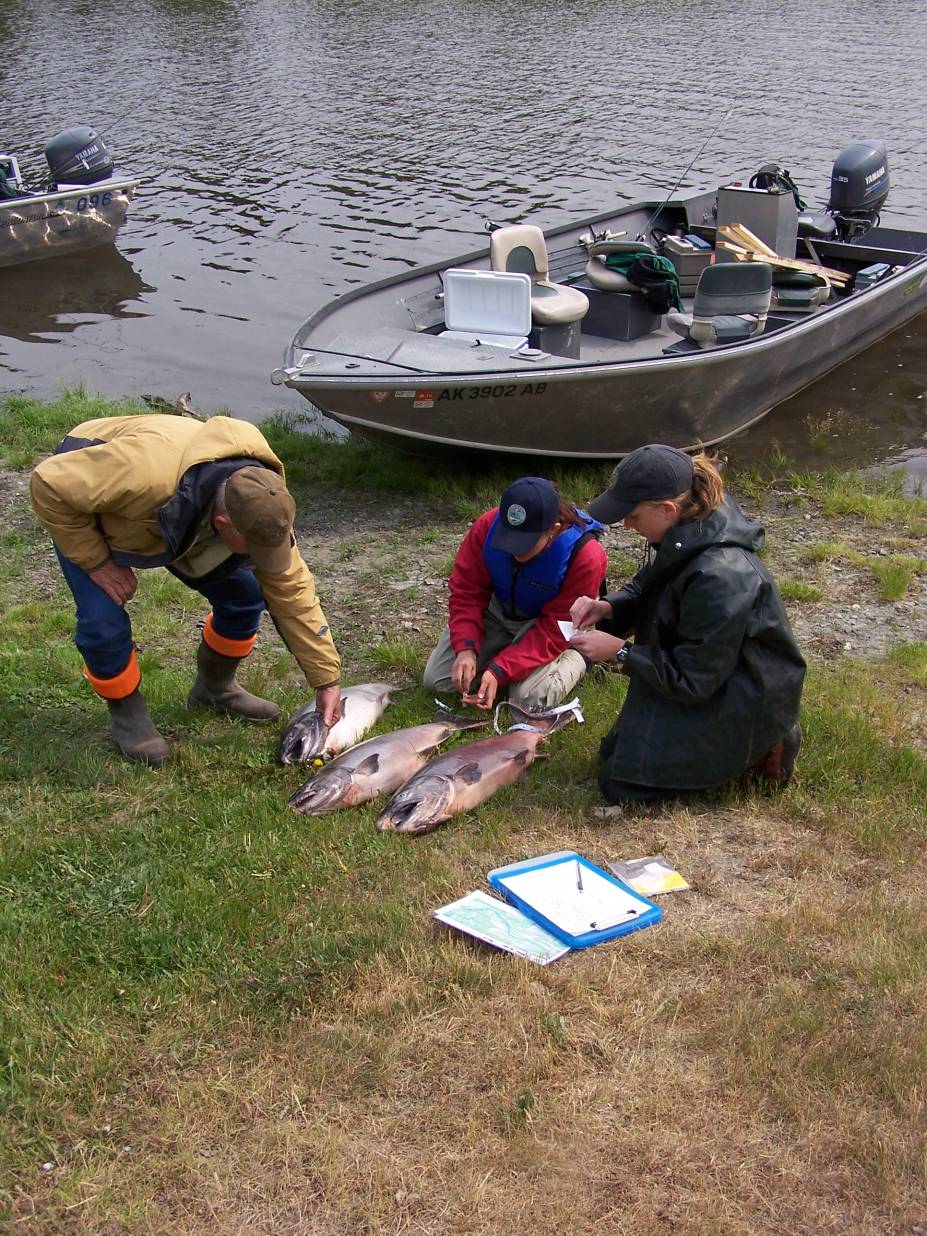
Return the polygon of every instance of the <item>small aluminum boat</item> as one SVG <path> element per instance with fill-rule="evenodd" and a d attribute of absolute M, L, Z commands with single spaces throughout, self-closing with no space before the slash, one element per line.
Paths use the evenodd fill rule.
<path fill-rule="evenodd" d="M 348 292 L 320 309 L 298 329 L 271 381 L 288 386 L 352 432 L 418 453 L 453 448 L 570 458 L 615 459 L 655 439 L 687 449 L 718 443 L 750 426 L 783 401 L 927 308 L 927 234 L 881 225 L 880 213 L 890 186 L 885 144 L 868 139 L 845 148 L 834 163 L 829 204 L 818 213 L 808 210 L 786 171 L 774 164 L 763 165 L 749 183 L 632 204 L 551 229 L 489 225 L 491 246 Z M 681 309 L 659 304 L 661 261 L 669 261 L 680 285 Z M 448 312 L 454 290 L 456 318 Z"/>
<path fill-rule="evenodd" d="M 51 174 L 49 180 L 39 185 L 25 184 L 16 156 L 0 153 L 0 268 L 112 244 L 136 192 L 137 180 L 117 175 L 105 145 L 90 126 L 77 126 L 57 135 L 44 147 Z"/>

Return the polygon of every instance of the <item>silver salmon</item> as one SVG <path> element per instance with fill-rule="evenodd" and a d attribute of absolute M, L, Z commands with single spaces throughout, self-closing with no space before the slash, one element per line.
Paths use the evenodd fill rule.
<path fill-rule="evenodd" d="M 366 740 L 341 754 L 296 791 L 287 804 L 299 814 L 321 815 L 334 810 L 361 805 L 382 794 L 394 792 L 421 768 L 450 735 L 460 730 L 488 724 L 486 718 L 451 718 L 398 730 Z"/>
<path fill-rule="evenodd" d="M 483 802 L 503 786 L 514 783 L 535 760 L 539 744 L 573 719 L 583 720 L 578 706 L 574 703 L 543 714 L 525 714 L 510 705 L 511 712 L 524 719 L 501 735 L 466 744 L 433 759 L 400 788 L 377 819 L 375 827 L 381 831 L 393 830 L 404 834 L 420 834 L 432 831 L 455 814 L 469 810 Z"/>
<path fill-rule="evenodd" d="M 392 701 L 392 693 L 397 689 L 387 683 L 370 683 L 344 688 L 341 693 L 342 717 L 331 729 L 325 725 L 313 702 L 306 705 L 291 717 L 282 735 L 279 750 L 279 759 L 282 764 L 305 762 L 317 758 L 323 759 L 339 753 L 354 745 L 368 729 L 372 727 Z"/>

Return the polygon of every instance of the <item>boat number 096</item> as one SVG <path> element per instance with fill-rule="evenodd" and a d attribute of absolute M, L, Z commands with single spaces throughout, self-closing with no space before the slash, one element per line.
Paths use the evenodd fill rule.
<path fill-rule="evenodd" d="M 84 213 L 88 208 L 93 209 L 101 207 L 108 207 L 111 202 L 112 196 L 111 192 L 107 191 L 101 195 L 96 193 L 79 197 L 76 202 L 75 206 L 77 213 Z"/>

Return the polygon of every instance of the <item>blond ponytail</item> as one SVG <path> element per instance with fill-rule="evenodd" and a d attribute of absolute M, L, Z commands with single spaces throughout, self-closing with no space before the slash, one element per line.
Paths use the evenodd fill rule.
<path fill-rule="evenodd" d="M 716 457 L 701 453 L 693 457 L 693 481 L 691 490 L 674 499 L 680 510 L 680 521 L 696 519 L 704 520 L 722 504 L 724 492 L 722 480 L 715 461 Z"/>

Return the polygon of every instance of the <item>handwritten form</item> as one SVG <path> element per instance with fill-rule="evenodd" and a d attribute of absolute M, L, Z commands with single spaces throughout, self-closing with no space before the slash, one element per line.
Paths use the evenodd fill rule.
<path fill-rule="evenodd" d="M 573 936 L 605 930 L 630 921 L 650 908 L 636 897 L 613 883 L 595 870 L 574 860 L 565 861 L 503 877 L 500 883 L 560 929 Z"/>

